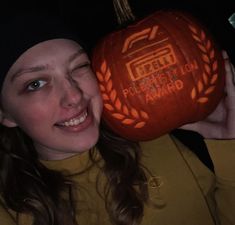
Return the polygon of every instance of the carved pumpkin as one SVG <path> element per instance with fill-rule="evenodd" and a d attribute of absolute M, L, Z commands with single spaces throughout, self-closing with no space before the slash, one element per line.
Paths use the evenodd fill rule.
<path fill-rule="evenodd" d="M 206 29 L 196 20 L 192 16 L 182 12 L 172 10 L 170 11 L 159 11 L 138 22 L 123 29 L 109 34 L 100 41 L 95 48 L 92 57 L 92 62 L 94 70 L 97 76 L 104 103 L 103 119 L 112 130 L 122 136 L 131 140 L 143 141 L 153 139 L 187 123 L 195 122 L 203 119 L 209 115 L 215 108 L 223 95 L 223 91 L 225 74 L 224 63 L 221 52 Z"/>

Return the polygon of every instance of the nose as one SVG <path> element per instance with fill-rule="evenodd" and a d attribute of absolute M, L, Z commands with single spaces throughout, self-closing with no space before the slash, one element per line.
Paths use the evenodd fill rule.
<path fill-rule="evenodd" d="M 62 87 L 60 91 L 62 94 L 61 103 L 62 107 L 67 108 L 77 107 L 80 102 L 82 98 L 83 93 L 81 89 L 74 81 L 70 79 L 65 79 L 67 80 L 63 82 Z"/>

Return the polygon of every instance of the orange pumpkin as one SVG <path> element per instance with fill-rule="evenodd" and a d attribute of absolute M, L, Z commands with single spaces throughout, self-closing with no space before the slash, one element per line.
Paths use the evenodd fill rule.
<path fill-rule="evenodd" d="M 225 79 L 224 61 L 220 49 L 216 45 L 208 31 L 194 18 L 186 13 L 172 10 L 170 11 L 159 11 L 121 30 L 109 34 L 100 41 L 95 48 L 92 57 L 92 61 L 93 67 L 98 79 L 100 88 L 104 103 L 103 119 L 112 130 L 122 136 L 131 140 L 141 141 L 153 139 L 187 123 L 195 122 L 203 119 L 209 115 L 215 108 L 222 97 Z"/>

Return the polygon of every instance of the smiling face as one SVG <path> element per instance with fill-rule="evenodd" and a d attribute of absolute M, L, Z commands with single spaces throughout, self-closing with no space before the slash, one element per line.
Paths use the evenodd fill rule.
<path fill-rule="evenodd" d="M 53 160 L 66 158 L 83 151 L 87 150 L 96 144 L 99 134 L 99 127 L 102 110 L 102 101 L 95 76 L 90 66 L 90 62 L 84 50 L 76 43 L 70 40 L 62 39 L 55 39 L 40 43 L 31 48 L 20 56 L 10 69 L 3 84 L 1 96 L 2 110 L 3 117 L 2 124 L 9 127 L 19 126 L 27 134 L 31 137 L 39 154 L 40 158 Z"/>

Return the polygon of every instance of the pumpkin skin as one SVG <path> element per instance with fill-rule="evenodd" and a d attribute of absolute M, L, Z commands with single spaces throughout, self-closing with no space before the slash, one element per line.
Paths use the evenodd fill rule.
<path fill-rule="evenodd" d="M 187 13 L 173 10 L 159 11 L 121 30 L 112 32 L 99 41 L 95 47 L 92 56 L 92 65 L 97 77 L 104 103 L 103 120 L 113 131 L 121 136 L 134 141 L 147 141 L 158 137 L 168 132 L 185 124 L 194 122 L 205 119 L 216 107 L 224 94 L 225 73 L 224 62 L 221 51 L 212 38 L 211 34 L 193 17 Z"/>

